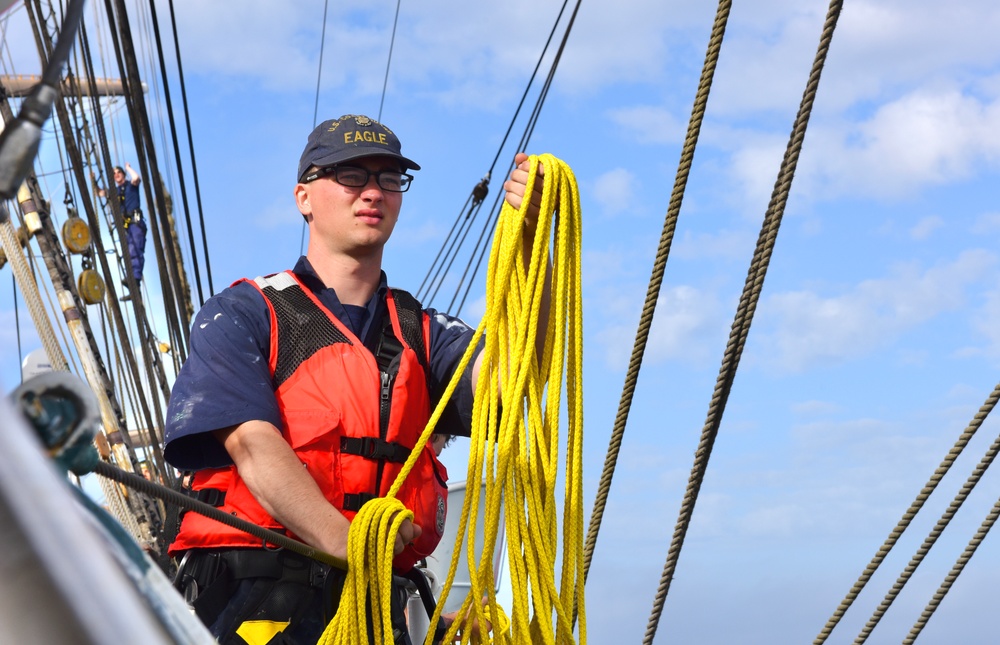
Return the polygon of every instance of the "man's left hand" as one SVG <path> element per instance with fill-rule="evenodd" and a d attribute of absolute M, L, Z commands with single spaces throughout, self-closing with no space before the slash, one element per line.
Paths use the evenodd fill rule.
<path fill-rule="evenodd" d="M 515 168 L 511 171 L 510 178 L 504 183 L 505 197 L 506 202 L 516 209 L 520 209 L 527 189 L 530 166 L 527 154 L 518 152 L 515 156 Z M 537 178 L 534 184 L 529 208 L 525 217 L 526 223 L 532 230 L 537 222 L 541 202 L 541 198 L 543 187 L 544 165 L 540 162 L 537 167 Z"/>

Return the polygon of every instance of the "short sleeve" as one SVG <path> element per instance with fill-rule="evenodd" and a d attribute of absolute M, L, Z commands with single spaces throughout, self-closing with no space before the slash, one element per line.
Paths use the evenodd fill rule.
<path fill-rule="evenodd" d="M 191 351 L 174 384 L 167 410 L 164 453 L 167 461 L 179 469 L 192 470 L 229 465 L 232 459 L 211 432 L 248 421 L 261 420 L 280 428 L 280 416 L 269 366 L 270 313 L 263 297 L 251 283 L 242 282 L 211 298 L 197 314 L 191 333 Z"/>
<path fill-rule="evenodd" d="M 476 331 L 459 318 L 438 312 L 433 309 L 425 309 L 430 321 L 430 389 L 432 405 L 437 404 L 451 380 L 466 350 Z M 472 358 L 436 428 L 435 432 L 470 437 L 473 401 L 473 393 L 471 375 L 475 357 Z"/>

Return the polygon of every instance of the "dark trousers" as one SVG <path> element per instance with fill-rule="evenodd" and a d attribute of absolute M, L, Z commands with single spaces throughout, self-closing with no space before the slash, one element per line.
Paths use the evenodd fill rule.
<path fill-rule="evenodd" d="M 140 282 L 142 279 L 144 264 L 144 254 L 147 230 L 147 226 L 144 220 L 133 218 L 126 230 L 128 249 L 131 260 L 132 272 L 136 282 Z"/>
<path fill-rule="evenodd" d="M 267 551 L 254 549 L 193 552 L 188 562 L 178 573 L 177 586 L 185 593 L 193 582 L 199 591 L 192 604 L 198 616 L 222 645 L 315 645 L 336 612 L 346 576 L 345 572 L 330 568 L 288 551 Z M 400 588 L 394 590 L 391 615 L 396 645 L 411 645 L 405 621 L 406 590 Z M 372 627 L 369 623 L 370 642 L 374 639 Z"/>

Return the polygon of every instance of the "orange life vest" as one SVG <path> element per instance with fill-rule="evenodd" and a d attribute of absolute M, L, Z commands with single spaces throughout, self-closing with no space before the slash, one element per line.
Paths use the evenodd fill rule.
<path fill-rule="evenodd" d="M 275 394 L 282 417 L 283 435 L 330 502 L 351 520 L 364 502 L 387 493 L 431 415 L 426 370 L 429 341 L 429 320 L 408 292 L 388 290 L 385 302 L 393 336 L 402 347 L 382 370 L 374 354 L 289 271 L 252 281 L 265 298 L 270 312 L 270 368 L 276 388 Z M 415 514 L 413 521 L 422 528 L 422 535 L 393 560 L 394 568 L 404 572 L 420 559 L 432 553 L 443 535 L 447 495 L 447 473 L 428 441 L 396 498 Z M 210 489 L 227 491 L 220 510 L 270 529 L 290 533 L 260 506 L 234 467 L 196 472 L 192 486 L 195 491 Z M 169 554 L 193 548 L 263 547 L 259 539 L 199 514 L 187 512 Z"/>

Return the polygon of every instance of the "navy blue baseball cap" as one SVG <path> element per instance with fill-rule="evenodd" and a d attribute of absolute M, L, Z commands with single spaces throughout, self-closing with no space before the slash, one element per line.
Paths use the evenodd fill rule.
<path fill-rule="evenodd" d="M 300 182 L 312 166 L 325 167 L 368 156 L 386 156 L 398 159 L 404 171 L 408 169 L 419 170 L 420 166 L 402 155 L 400 142 L 394 133 L 387 127 L 375 120 L 363 115 L 345 115 L 338 119 L 324 121 L 311 132 L 299 161 L 297 178 Z"/>

